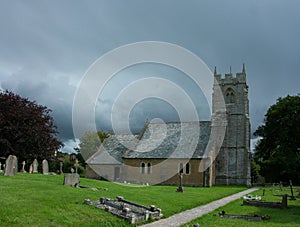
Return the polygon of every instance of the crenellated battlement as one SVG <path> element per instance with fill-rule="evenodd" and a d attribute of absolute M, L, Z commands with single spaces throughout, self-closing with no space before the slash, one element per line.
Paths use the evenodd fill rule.
<path fill-rule="evenodd" d="M 219 82 L 217 83 L 226 84 L 233 84 L 242 83 L 246 83 L 246 77 L 245 66 L 243 63 L 243 68 L 242 72 L 238 73 L 237 72 L 235 76 L 234 77 L 232 73 L 227 73 L 223 78 L 222 74 L 218 74 L 216 68 L 215 66 L 214 75 L 215 79 Z"/>

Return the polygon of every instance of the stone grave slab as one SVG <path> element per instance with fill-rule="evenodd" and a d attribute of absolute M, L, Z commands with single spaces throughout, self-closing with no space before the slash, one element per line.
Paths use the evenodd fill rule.
<path fill-rule="evenodd" d="M 157 208 L 153 205 L 149 206 L 149 207 L 139 204 L 126 200 L 121 196 L 118 196 L 115 200 L 108 198 L 102 197 L 98 200 L 93 202 L 88 199 L 87 199 L 83 202 L 86 204 L 91 205 L 109 212 L 128 221 L 132 224 L 136 224 L 137 223 L 146 221 L 150 219 L 158 219 L 162 217 L 161 209 Z"/>

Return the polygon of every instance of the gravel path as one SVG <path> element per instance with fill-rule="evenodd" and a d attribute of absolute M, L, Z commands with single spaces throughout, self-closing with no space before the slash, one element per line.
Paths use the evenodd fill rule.
<path fill-rule="evenodd" d="M 246 190 L 218 200 L 209 203 L 189 210 L 187 210 L 164 219 L 159 220 L 142 226 L 143 227 L 160 227 L 175 226 L 179 226 L 183 224 L 187 223 L 195 219 L 216 209 L 229 203 L 230 202 L 240 198 L 245 195 L 253 192 L 254 191 L 260 189 L 258 188 L 252 188 L 247 190 Z"/>

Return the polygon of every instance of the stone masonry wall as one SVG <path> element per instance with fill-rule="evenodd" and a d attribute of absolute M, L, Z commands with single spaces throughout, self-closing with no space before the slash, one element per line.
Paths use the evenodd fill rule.
<path fill-rule="evenodd" d="M 179 177 L 178 172 L 180 163 L 185 163 L 189 160 L 169 159 L 162 164 L 158 164 L 163 160 L 157 159 L 125 159 L 126 170 L 125 171 L 126 177 L 125 177 L 128 182 L 140 184 L 154 184 L 158 182 L 163 185 L 179 185 Z M 183 184 L 186 186 L 203 186 L 204 182 L 204 173 L 199 171 L 199 166 L 200 160 L 193 159 L 189 161 L 191 168 L 189 174 L 183 174 Z M 147 163 L 151 163 L 151 170 L 150 174 L 141 172 L 141 162 Z M 129 168 L 126 166 L 131 166 L 136 168 Z M 172 177 L 168 179 L 168 176 Z"/>
<path fill-rule="evenodd" d="M 221 88 L 226 106 L 227 125 L 226 132 L 222 147 L 215 162 L 215 169 L 216 173 L 215 180 L 215 185 L 250 185 L 251 181 L 250 172 L 250 129 L 249 112 L 248 89 L 246 82 L 246 78 L 245 69 L 243 68 L 243 73 L 237 73 L 235 77 L 230 74 L 226 74 L 224 78 L 215 72 L 215 79 Z M 213 100 L 220 101 L 220 97 L 213 97 Z M 214 109 L 215 114 L 213 116 L 217 117 L 218 114 L 216 109 Z"/>

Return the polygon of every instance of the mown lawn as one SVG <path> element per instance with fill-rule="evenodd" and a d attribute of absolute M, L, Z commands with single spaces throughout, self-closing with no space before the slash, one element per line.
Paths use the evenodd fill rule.
<path fill-rule="evenodd" d="M 124 198 L 148 206 L 153 204 L 162 209 L 164 217 L 195 207 L 246 189 L 245 187 L 217 187 L 207 188 L 185 187 L 185 193 L 179 193 L 175 192 L 178 187 L 168 186 L 152 186 L 138 187 L 131 185 L 117 184 L 103 181 L 99 181 L 82 178 L 80 185 L 98 188 L 97 192 L 88 189 L 74 188 L 62 185 L 63 181 L 63 176 L 58 175 L 24 174 L 20 173 L 11 177 L 5 177 L 0 173 L 0 226 L 132 226 L 125 221 L 117 217 L 99 209 L 83 204 L 84 199 L 88 198 L 92 200 L 96 200 L 103 196 L 105 197 L 114 198 L 119 195 L 124 196 Z"/>
<path fill-rule="evenodd" d="M 187 226 L 185 225 L 193 226 L 193 224 L 197 223 L 201 226 L 210 227 L 214 226 L 216 227 L 223 226 L 238 227 L 243 226 L 247 227 L 258 226 L 286 227 L 295 226 L 300 226 L 300 197 L 295 201 L 288 200 L 288 209 L 280 209 L 259 207 L 247 206 L 242 206 L 242 199 L 239 199 L 230 203 L 225 206 L 218 209 L 204 216 L 182 226 Z M 263 201 L 270 201 L 279 202 L 281 201 L 281 197 L 274 196 L 274 194 L 291 194 L 290 187 L 285 187 L 281 191 L 279 187 L 270 187 L 261 189 L 251 194 L 261 196 Z M 269 215 L 271 219 L 264 221 L 251 221 L 236 219 L 221 218 L 212 215 L 218 213 L 222 211 L 223 210 L 228 214 L 250 215 L 254 215 L 256 214 L 260 216 L 265 215 Z M 298 194 L 298 190 L 294 190 L 294 194 Z M 264 189 L 265 189 L 265 196 L 262 196 Z"/>

